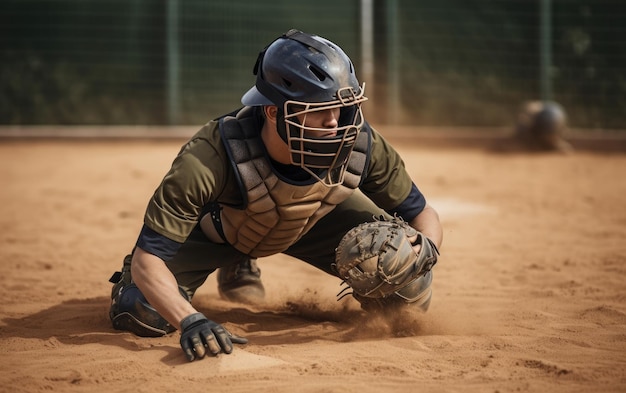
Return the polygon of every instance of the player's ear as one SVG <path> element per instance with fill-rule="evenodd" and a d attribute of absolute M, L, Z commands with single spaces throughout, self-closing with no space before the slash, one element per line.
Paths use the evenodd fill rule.
<path fill-rule="evenodd" d="M 276 123 L 277 119 L 278 110 L 277 106 L 270 105 L 268 106 L 264 106 L 263 108 L 266 119 L 267 119 L 273 123 Z"/>

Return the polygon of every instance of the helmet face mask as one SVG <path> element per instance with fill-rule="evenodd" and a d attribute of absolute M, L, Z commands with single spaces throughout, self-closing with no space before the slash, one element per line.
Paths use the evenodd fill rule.
<path fill-rule="evenodd" d="M 347 88 L 336 94 L 344 98 L 328 102 L 318 103 L 310 103 L 290 100 L 285 102 L 283 112 L 285 127 L 285 138 L 289 149 L 291 163 L 302 168 L 319 181 L 329 186 L 340 185 L 343 181 L 348 158 L 353 149 L 357 137 L 364 122 L 361 106 L 367 99 L 364 95 L 364 85 L 357 96 L 351 88 L 350 90 L 351 96 L 346 96 Z M 307 124 L 307 117 L 322 112 L 329 111 L 339 109 L 338 125 L 334 128 L 312 127 Z"/>
<path fill-rule="evenodd" d="M 257 76 L 256 85 L 242 97 L 242 103 L 249 106 L 264 105 L 273 105 L 279 108 L 276 123 L 278 133 L 289 149 L 291 163 L 302 168 L 319 181 L 328 186 L 337 186 L 343 182 L 348 159 L 364 121 L 360 105 L 368 99 L 364 95 L 364 85 L 360 85 L 356 77 L 353 65 L 349 58 L 338 46 L 323 38 L 295 30 L 291 30 L 273 42 L 259 54 L 254 70 Z M 339 109 L 338 127 L 328 128 L 314 122 L 307 122 L 307 118 L 319 118 L 321 112 Z"/>

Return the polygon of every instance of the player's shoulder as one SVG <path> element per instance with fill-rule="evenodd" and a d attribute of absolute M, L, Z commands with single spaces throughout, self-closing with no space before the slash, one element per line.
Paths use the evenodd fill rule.
<path fill-rule="evenodd" d="M 216 146 L 221 145 L 221 137 L 219 131 L 219 120 L 211 120 L 203 126 L 191 137 L 187 143 L 190 147 L 195 146 L 201 143 L 207 144 L 211 146 Z"/>
<path fill-rule="evenodd" d="M 191 174 L 205 174 L 212 173 L 212 177 L 217 173 L 225 173 L 229 171 L 228 156 L 224 148 L 218 128 L 218 121 L 212 120 L 206 124 L 181 147 L 172 165 L 178 175 L 185 177 Z"/>
<path fill-rule="evenodd" d="M 383 135 L 378 129 L 367 122 L 364 122 L 364 124 L 362 130 L 368 132 L 370 135 L 370 139 L 372 144 L 386 144 L 388 143 Z"/>
<path fill-rule="evenodd" d="M 224 150 L 219 130 L 219 122 L 216 120 L 211 120 L 196 132 L 181 148 L 178 155 L 181 156 L 187 156 L 202 157 L 206 155 L 215 155 L 216 153 L 221 156 Z"/>
<path fill-rule="evenodd" d="M 364 123 L 364 127 L 367 126 L 370 134 L 369 139 L 370 137 L 371 154 L 374 156 L 381 156 L 375 158 L 379 159 L 387 159 L 389 154 L 397 154 L 396 150 L 390 142 L 386 138 L 382 132 L 367 123 Z"/>

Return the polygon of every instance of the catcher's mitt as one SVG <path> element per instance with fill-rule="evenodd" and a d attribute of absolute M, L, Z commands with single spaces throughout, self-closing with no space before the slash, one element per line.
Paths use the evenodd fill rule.
<path fill-rule="evenodd" d="M 431 240 L 410 226 L 400 218 L 396 217 L 390 220 L 378 219 L 372 222 L 363 223 L 346 233 L 337 247 L 334 267 L 342 279 L 352 288 L 356 295 L 373 298 L 380 298 L 385 297 L 401 289 L 419 277 L 425 274 L 433 267 L 437 260 L 438 250 Z M 418 244 L 422 245 L 419 254 L 415 253 L 413 246 Z M 409 238 L 417 236 L 417 240 L 412 244 Z"/>

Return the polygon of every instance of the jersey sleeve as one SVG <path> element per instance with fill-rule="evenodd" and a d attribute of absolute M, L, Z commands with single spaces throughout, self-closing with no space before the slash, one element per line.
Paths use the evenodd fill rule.
<path fill-rule="evenodd" d="M 178 251 L 182 245 L 182 243 L 176 242 L 152 230 L 144 224 L 142 228 L 136 244 L 138 247 L 149 253 L 157 256 L 164 261 L 170 261 Z"/>
<path fill-rule="evenodd" d="M 225 152 L 216 131 L 216 124 L 209 123 L 184 146 L 174 160 L 170 169 L 154 193 L 147 206 L 144 218 L 144 225 L 157 234 L 178 243 L 183 243 L 200 219 L 203 207 L 210 202 L 217 199 L 228 182 L 228 163 Z"/>
<path fill-rule="evenodd" d="M 401 217 L 407 222 L 411 221 L 424 209 L 426 205 L 426 201 L 424 196 L 419 190 L 413 182 L 411 190 L 407 198 L 402 201 L 399 205 L 392 209 L 385 210 L 392 215 L 397 215 Z"/>
<path fill-rule="evenodd" d="M 424 209 L 426 202 L 424 196 L 413 182 L 405 167 L 404 162 L 398 152 L 376 131 L 372 128 L 372 141 L 370 153 L 370 159 L 366 175 L 361 184 L 360 189 L 367 196 L 378 206 L 391 214 L 397 214 L 406 221 L 410 221 Z"/>

